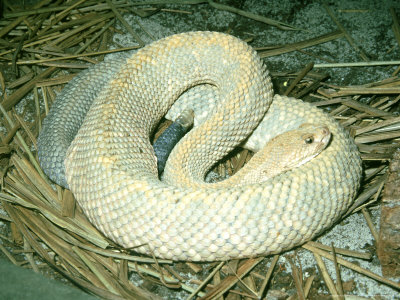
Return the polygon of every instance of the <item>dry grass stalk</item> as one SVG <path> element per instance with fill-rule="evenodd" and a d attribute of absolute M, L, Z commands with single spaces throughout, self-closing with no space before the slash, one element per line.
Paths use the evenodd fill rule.
<path fill-rule="evenodd" d="M 373 88 L 353 87 L 344 87 L 334 94 L 331 95 L 331 97 L 337 97 L 349 95 L 364 95 L 375 94 L 379 95 L 386 94 L 399 94 L 400 92 L 400 87 L 396 86 L 398 87 L 386 88 Z"/>
<path fill-rule="evenodd" d="M 344 297 L 343 284 L 341 279 L 340 268 L 337 262 L 335 248 L 332 242 L 332 252 L 334 260 L 333 261 L 335 267 L 336 279 L 336 289 L 338 293 L 338 297 L 340 300 L 344 300 Z"/>
<path fill-rule="evenodd" d="M 384 182 L 382 181 L 377 190 L 377 191 L 372 199 L 371 198 L 368 202 L 358 206 L 354 211 L 354 212 L 363 211 L 363 209 L 372 204 L 377 202 L 381 194 L 381 192 L 384 186 Z M 374 226 L 371 220 L 371 218 L 367 218 L 366 216 L 367 215 L 363 213 L 367 223 L 370 229 L 372 234 L 376 239 L 377 235 L 377 234 Z"/>
<path fill-rule="evenodd" d="M 260 289 L 258 293 L 258 297 L 261 298 L 264 294 L 267 286 L 270 281 L 272 275 L 274 271 L 276 265 L 279 259 L 279 255 L 274 255 L 269 268 L 261 285 Z"/>
<path fill-rule="evenodd" d="M 197 290 L 193 291 L 187 299 L 188 300 L 189 300 L 195 297 L 198 293 L 214 276 L 222 267 L 225 263 L 226 262 L 220 262 L 214 269 L 206 278 L 196 289 Z"/>
<path fill-rule="evenodd" d="M 338 248 L 335 247 L 335 252 L 339 254 L 355 258 L 359 258 L 361 259 L 368 260 L 372 259 L 372 257 L 370 253 L 368 253 L 356 251 L 346 249 Z M 312 241 L 308 241 L 307 244 L 313 247 L 314 247 L 327 251 L 332 251 L 332 248 L 330 247 L 317 242 Z"/>
<path fill-rule="evenodd" d="M 224 280 L 222 280 L 220 284 L 213 289 L 207 293 L 208 294 L 200 299 L 203 300 L 214 299 L 221 296 L 237 283 L 240 280 L 258 264 L 262 261 L 263 258 L 257 258 L 253 259 L 248 259 L 239 267 L 237 272 L 235 275 L 231 275 L 227 276 Z"/>
<path fill-rule="evenodd" d="M 359 273 L 363 275 L 367 276 L 396 289 L 400 289 L 400 284 L 396 282 L 383 277 L 359 266 L 355 264 L 345 260 L 339 257 L 337 257 L 337 262 L 342 265 Z M 333 261 L 333 255 L 327 252 L 320 249 L 316 248 L 313 247 L 308 244 L 304 244 L 302 247 L 318 255 L 326 258 Z"/>
<path fill-rule="evenodd" d="M 294 88 L 306 75 L 309 71 L 313 68 L 314 64 L 312 61 L 311 63 L 307 64 L 300 72 L 292 82 L 288 88 L 286 90 L 283 95 L 289 95 L 289 94 Z"/>
<path fill-rule="evenodd" d="M 374 61 L 360 62 L 340 63 L 327 63 L 315 64 L 314 68 L 333 68 L 354 67 L 362 67 L 381 66 L 396 65 L 400 65 L 400 61 L 396 60 L 397 61 Z"/>
<path fill-rule="evenodd" d="M 311 276 L 307 278 L 304 286 L 304 291 L 305 297 L 308 297 L 313 281 L 315 277 L 315 275 L 311 275 Z"/>
<path fill-rule="evenodd" d="M 292 277 L 294 281 L 296 288 L 297 292 L 297 296 L 299 300 L 305 300 L 306 298 L 303 288 L 303 275 L 302 273 L 293 262 L 291 258 L 288 258 L 289 261 L 291 266 L 292 272 Z"/>
<path fill-rule="evenodd" d="M 335 285 L 329 274 L 325 264 L 324 263 L 321 257 L 318 253 L 314 252 L 313 253 L 313 254 L 317 263 L 322 276 L 325 283 L 333 299 L 339 299 L 337 290 Z"/>
<path fill-rule="evenodd" d="M 86 53 L 74 55 L 70 55 L 61 57 L 57 57 L 39 60 L 33 60 L 21 61 L 16 64 L 35 64 L 49 62 L 69 59 L 80 58 L 90 56 L 96 56 L 100 55 L 113 53 L 118 52 L 127 51 L 131 50 L 138 49 L 138 46 L 131 46 L 133 47 L 128 47 L 110 50 L 100 51 L 98 52 Z M 43 79 L 41 78 L 40 78 L 36 81 L 40 81 Z M 46 76 L 41 76 L 44 77 Z"/>
<path fill-rule="evenodd" d="M 379 234 L 374 225 L 371 217 L 368 210 L 364 207 L 360 209 L 365 219 L 373 237 L 374 237 L 376 243 L 378 242 L 379 238 Z M 379 190 L 378 191 L 375 196 L 375 198 L 378 198 L 383 187 L 383 185 L 381 185 Z"/>
<path fill-rule="evenodd" d="M 76 74 L 67 74 L 69 75 L 64 75 L 58 76 L 54 78 L 45 79 L 45 80 L 37 82 L 35 86 L 39 88 L 51 86 L 64 84 L 69 82 L 70 80 L 76 76 Z"/>
<path fill-rule="evenodd" d="M 335 31 L 330 33 L 322 35 L 318 37 L 303 41 L 284 45 L 271 50 L 265 51 L 260 51 L 259 54 L 260 57 L 263 58 L 277 55 L 294 51 L 296 50 L 305 48 L 313 46 L 333 40 L 337 39 L 343 36 L 343 32 L 339 31 Z"/>
<path fill-rule="evenodd" d="M 34 73 L 33 72 L 29 72 L 29 73 L 24 75 L 13 82 L 7 85 L 8 89 L 13 89 L 19 86 L 24 84 L 30 80 L 31 80 L 34 75 Z M 6 87 L 5 86 L 4 80 L 1 84 L 2 87 Z"/>
<path fill-rule="evenodd" d="M 382 185 L 385 181 L 387 176 L 385 175 L 380 176 L 376 179 L 374 183 L 372 184 L 361 193 L 354 201 L 352 205 L 348 210 L 345 216 L 347 216 L 352 213 L 359 207 L 367 201 L 380 190 Z"/>
<path fill-rule="evenodd" d="M 355 129 L 355 136 L 357 136 L 361 134 L 377 130 L 385 127 L 390 127 L 388 126 L 396 124 L 399 125 L 400 123 L 400 117 L 394 117 L 386 120 L 380 121 L 379 121 L 371 125 L 360 128 Z"/>
<path fill-rule="evenodd" d="M 51 75 L 52 73 L 56 71 L 56 67 L 50 67 L 29 81 L 7 98 L 3 100 L 2 105 L 6 111 L 10 110 L 13 106 L 17 104 L 23 97 L 33 89 L 36 83 Z"/>
<path fill-rule="evenodd" d="M 361 136 L 355 138 L 356 143 L 359 144 L 368 143 L 385 140 L 390 140 L 395 139 L 400 137 L 400 130 L 396 130 L 398 131 L 389 132 L 385 132 L 369 134 Z"/>
<path fill-rule="evenodd" d="M 19 265 L 21 264 L 17 262 L 17 261 L 7 249 L 1 244 L 0 245 L 0 249 L 3 253 L 13 264 L 18 266 Z"/>

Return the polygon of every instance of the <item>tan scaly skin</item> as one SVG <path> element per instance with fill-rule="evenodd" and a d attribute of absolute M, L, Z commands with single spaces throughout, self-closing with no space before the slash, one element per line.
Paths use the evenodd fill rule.
<path fill-rule="evenodd" d="M 272 254 L 290 249 L 313 238 L 336 222 L 352 203 L 359 187 L 361 176 L 361 160 L 357 148 L 347 132 L 331 117 L 315 107 L 298 100 L 273 94 L 271 82 L 266 67 L 252 48 L 235 37 L 215 32 L 189 32 L 168 37 L 148 45 L 126 59 L 110 60 L 95 66 L 77 76 L 58 97 L 45 121 L 38 141 L 40 162 L 45 171 L 62 184 L 67 184 L 90 221 L 108 237 L 125 248 L 134 248 L 138 252 L 175 260 L 204 261 L 222 260 Z M 263 128 L 259 139 L 270 139 L 281 133 L 298 128 L 302 123 L 323 124 L 333 134 L 327 148 L 309 162 L 259 183 L 212 188 L 204 181 L 204 176 L 212 166 L 259 128 Z M 166 183 L 158 179 L 156 160 L 149 138 L 158 123 L 178 97 L 188 89 L 204 82 L 214 87 L 217 93 L 216 104 L 205 122 L 194 128 L 180 141 L 171 153 L 164 172 Z"/>

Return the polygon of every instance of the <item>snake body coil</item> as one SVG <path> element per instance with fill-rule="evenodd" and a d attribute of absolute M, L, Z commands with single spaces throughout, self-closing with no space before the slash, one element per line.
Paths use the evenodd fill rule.
<path fill-rule="evenodd" d="M 295 99 L 273 95 L 268 73 L 258 56 L 246 43 L 226 34 L 207 32 L 193 32 L 175 35 L 150 44 L 125 60 L 111 61 L 95 66 L 76 77 L 59 96 L 44 124 L 39 140 L 39 159 L 47 174 L 62 184 L 64 171 L 63 160 L 66 151 L 65 168 L 68 185 L 92 223 L 107 236 L 122 246 L 147 254 L 154 253 L 157 257 L 178 260 L 204 261 L 221 260 L 277 253 L 305 242 L 333 224 L 350 205 L 358 189 L 361 175 L 361 163 L 357 149 L 351 138 L 333 119 L 316 108 Z M 228 187 L 208 186 L 203 179 L 209 169 L 250 134 L 262 119 L 261 128 L 265 141 L 279 133 L 296 128 L 303 123 L 325 124 L 332 133 L 332 139 L 328 147 L 317 157 L 300 167 L 281 174 L 263 183 L 239 185 Z M 197 126 L 179 142 L 170 155 L 165 171 L 166 182 L 158 180 L 155 156 L 149 138 L 160 119 L 180 95 L 192 87 L 208 83 L 219 101 L 204 122 Z"/>

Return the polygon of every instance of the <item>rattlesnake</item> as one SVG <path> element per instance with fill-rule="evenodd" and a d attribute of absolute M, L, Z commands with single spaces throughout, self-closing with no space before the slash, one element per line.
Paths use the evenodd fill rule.
<path fill-rule="evenodd" d="M 72 80 L 58 97 L 45 121 L 39 139 L 39 156 L 42 167 L 56 182 L 69 187 L 91 222 L 107 236 L 122 246 L 146 254 L 152 253 L 158 257 L 177 260 L 208 261 L 257 256 L 281 252 L 311 239 L 333 224 L 351 204 L 359 186 L 361 175 L 361 162 L 358 150 L 346 131 L 332 118 L 318 109 L 299 100 L 273 94 L 270 79 L 265 66 L 252 48 L 238 39 L 226 34 L 211 32 L 189 32 L 171 36 L 152 43 L 128 57 L 103 62 L 83 72 Z M 299 167 L 280 174 L 262 183 L 234 184 L 228 187 L 204 183 L 204 176 L 211 167 L 250 135 L 256 126 L 256 140 L 265 142 L 277 134 L 299 127 L 303 123 L 324 124 L 333 135 L 328 147 L 314 159 Z M 178 96 L 190 99 L 207 98 L 212 94 L 216 103 L 205 121 L 199 124 L 179 142 L 172 152 L 165 168 L 165 181 L 158 180 L 156 161 L 149 139 L 154 128 Z M 199 85 L 203 90 L 205 83 L 211 94 L 204 96 L 192 91 L 191 87 Z M 66 182 L 64 176 L 64 158 L 66 152 L 65 162 Z"/>

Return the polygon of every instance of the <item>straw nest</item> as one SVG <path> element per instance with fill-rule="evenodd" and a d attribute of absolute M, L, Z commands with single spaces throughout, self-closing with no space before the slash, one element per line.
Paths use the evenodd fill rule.
<path fill-rule="evenodd" d="M 143 43 L 122 18 L 121 12 L 134 9 L 136 14 L 145 17 L 161 9 L 151 7 L 145 9 L 107 0 L 103 4 L 96 1 L 74 1 L 59 5 L 48 5 L 47 1 L 39 1 L 33 9 L 14 12 L 10 6 L 0 22 L 0 62 L 3 67 L 0 75 L 1 97 L 1 125 L 4 130 L 0 137 L 0 208 L 4 213 L 0 214 L 0 220 L 8 226 L 0 235 L 0 248 L 12 263 L 40 272 L 44 262 L 68 280 L 86 291 L 106 299 L 159 299 L 159 285 L 171 290 L 186 291 L 187 298 L 220 299 L 224 296 L 256 299 L 277 290 L 281 270 L 277 266 L 279 256 L 254 258 L 239 261 L 219 262 L 205 264 L 179 263 L 136 255 L 133 249 L 122 249 L 107 239 L 88 222 L 70 192 L 50 182 L 38 164 L 36 139 L 41 129 L 41 123 L 57 94 L 79 69 L 101 60 L 106 53 L 141 47 Z M 329 113 L 351 132 L 360 150 L 364 164 L 365 174 L 360 194 L 347 215 L 361 210 L 376 239 L 377 233 L 370 218 L 369 207 L 376 205 L 387 176 L 388 162 L 400 144 L 400 117 L 395 112 L 399 110 L 400 90 L 399 68 L 385 80 L 358 86 L 333 86 L 324 82 L 327 77 L 324 73 L 312 71 L 314 64 L 309 64 L 295 73 L 273 74 L 275 80 L 286 83 L 282 88 L 284 94 L 305 99 L 320 107 L 329 108 Z M 299 300 L 307 298 L 312 287 L 318 287 L 315 279 L 320 276 L 331 294 L 343 299 L 345 290 L 340 278 L 340 267 L 344 266 L 397 289 L 399 284 L 371 272 L 343 258 L 347 256 L 370 260 L 371 253 L 351 251 L 313 242 L 301 246 L 312 252 L 320 272 L 305 278 L 302 269 L 296 263 L 296 254 L 285 255 L 292 267 L 291 282 L 296 288 Z M 338 22 L 338 31 L 298 43 L 279 46 L 273 49 L 258 49 L 261 58 L 297 50 L 348 35 Z M 139 46 L 108 51 L 107 46 L 110 35 L 117 30 L 114 25 L 117 18 L 137 40 Z M 222 175 L 232 175 L 253 155 L 246 150 L 238 149 L 213 170 Z M 229 11 L 284 29 L 294 29 L 289 25 L 209 1 L 209 5 L 216 9 Z M 334 261 L 337 271 L 335 280 L 331 278 L 321 257 Z M 400 42 L 397 17 L 393 13 L 395 33 Z M 167 121 L 161 123 L 155 137 L 165 128 Z M 136 275 L 136 284 L 128 279 Z M 194 273 L 198 279 L 189 279 Z M 357 65 L 374 64 L 363 62 Z"/>

